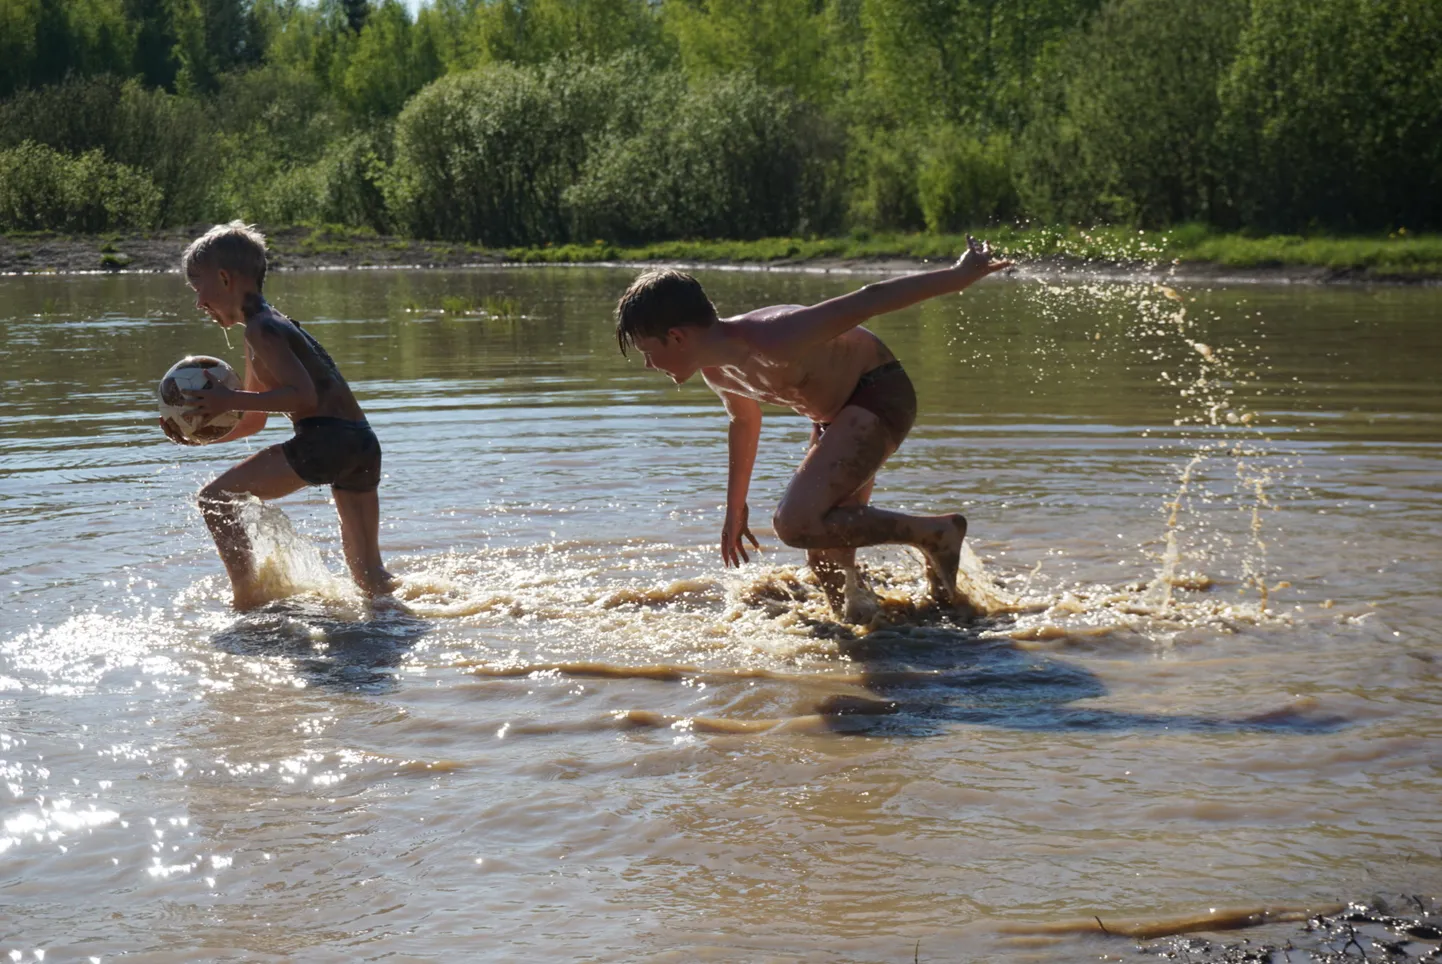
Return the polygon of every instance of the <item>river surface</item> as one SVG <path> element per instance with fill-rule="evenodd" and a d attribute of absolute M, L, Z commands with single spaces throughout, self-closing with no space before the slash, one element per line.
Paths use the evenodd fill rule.
<path fill-rule="evenodd" d="M 675 385 L 618 354 L 609 312 L 633 272 L 602 268 L 279 274 L 267 293 L 330 348 L 384 444 L 381 549 L 402 583 L 395 600 L 368 607 L 348 589 L 329 492 L 311 488 L 250 517 L 276 603 L 239 615 L 193 500 L 198 488 L 240 457 L 287 438 L 281 417 L 252 440 L 191 450 L 170 444 L 156 427 L 154 383 L 181 354 L 209 352 L 240 365 L 240 340 L 201 318 L 178 275 L 0 278 L 0 952 L 17 961 L 938 961 L 1060 960 L 1128 952 L 1124 938 L 1027 934 L 1033 924 L 1201 915 L 1215 908 L 1297 907 L 1442 888 L 1442 289 L 1212 286 L 1002 278 L 872 324 L 913 374 L 922 410 L 913 434 L 877 480 L 877 505 L 967 513 L 972 551 L 962 583 L 980 618 L 918 606 L 923 570 L 909 549 L 862 550 L 883 609 L 868 626 L 837 623 L 795 551 L 778 544 L 766 523 L 807 442 L 806 422 L 768 409 L 750 505 L 765 552 L 746 569 L 724 571 L 718 550 L 726 467 L 724 413 L 702 384 Z M 863 275 L 698 270 L 722 312 L 821 300 L 871 280 Z"/>

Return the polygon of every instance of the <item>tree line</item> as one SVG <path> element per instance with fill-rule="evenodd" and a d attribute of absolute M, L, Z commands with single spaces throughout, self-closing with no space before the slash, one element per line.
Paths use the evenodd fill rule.
<path fill-rule="evenodd" d="M 1119 223 L 1152 229 L 1187 222 L 1273 233 L 1442 228 L 1442 2 L 1420 0 L 429 0 L 414 14 L 394 0 L 0 0 L 0 228 L 89 231 L 169 226 L 240 217 L 267 223 L 325 222 L 490 245 L 965 229 L 998 222 Z"/>

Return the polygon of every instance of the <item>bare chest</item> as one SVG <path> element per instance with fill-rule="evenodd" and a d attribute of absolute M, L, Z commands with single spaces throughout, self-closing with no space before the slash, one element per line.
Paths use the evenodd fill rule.
<path fill-rule="evenodd" d="M 793 364 L 765 364 L 752 366 L 723 366 L 705 370 L 703 374 L 706 381 L 713 389 L 753 399 L 763 403 L 791 408 L 804 415 L 812 416 L 816 407 L 818 380 L 808 366 Z"/>

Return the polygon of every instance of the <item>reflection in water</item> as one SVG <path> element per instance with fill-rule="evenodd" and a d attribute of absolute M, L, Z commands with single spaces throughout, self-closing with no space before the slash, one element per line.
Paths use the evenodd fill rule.
<path fill-rule="evenodd" d="M 917 736 L 939 733 L 941 724 L 954 723 L 1042 731 L 1114 731 L 1149 728 L 1182 731 L 1266 730 L 1317 733 L 1334 731 L 1347 721 L 1343 716 L 1319 711 L 1311 701 L 1302 700 L 1236 717 L 1178 713 L 1140 713 L 1071 704 L 1108 695 L 1100 676 L 1077 663 L 1024 647 L 1009 635 L 1017 629 L 1013 612 L 962 623 L 935 609 L 917 609 L 905 583 L 886 566 L 871 567 L 883 603 L 880 615 L 869 628 L 837 624 L 813 577 L 793 570 L 762 570 L 720 599 L 701 600 L 695 584 L 631 592 L 627 608 L 661 609 L 677 622 L 716 618 L 742 621 L 754 634 L 757 615 L 786 627 L 793 639 L 806 639 L 831 657 L 817 670 L 710 667 L 675 663 L 621 664 L 602 661 L 462 663 L 467 672 L 487 680 L 550 679 L 644 680 L 692 686 L 753 687 L 760 683 L 795 691 L 803 712 L 787 718 L 680 717 L 646 709 L 626 709 L 593 721 L 530 722 L 509 727 L 513 735 L 650 727 L 707 733 L 838 732 Z M 569 587 L 549 586 L 548 617 L 563 624 L 587 625 L 592 615 L 587 606 L 569 607 L 563 602 Z M 998 607 L 1005 598 L 972 557 L 967 585 L 987 592 L 973 596 L 976 607 Z M 1177 600 L 1177 612 L 1162 614 L 1173 621 L 1186 613 L 1186 602 Z M 1047 611 L 1046 602 L 1032 599 L 1031 609 Z M 606 610 L 615 610 L 614 596 L 604 602 Z"/>
<path fill-rule="evenodd" d="M 918 513 L 963 502 L 974 537 L 962 587 L 979 620 L 920 607 L 921 563 L 903 549 L 863 551 L 881 606 L 868 625 L 838 625 L 799 559 L 762 531 L 763 560 L 738 573 L 721 570 L 716 550 L 725 475 L 725 417 L 702 387 L 667 388 L 616 355 L 607 314 L 629 271 L 524 270 L 277 275 L 276 303 L 317 329 L 362 398 L 387 451 L 381 542 L 403 581 L 393 607 L 370 608 L 350 592 L 326 493 L 308 489 L 251 518 L 278 602 L 237 617 L 192 497 L 221 468 L 284 432 L 221 450 L 175 448 L 155 431 L 151 387 L 176 355 L 201 351 L 239 362 L 170 276 L 0 279 L 0 350 L 10 364 L 0 414 L 0 852 L 0 954 L 193 960 L 438 958 L 482 946 L 495 959 L 872 961 L 910 959 L 1016 960 L 1033 951 L 993 941 L 996 921 L 1156 921 L 1210 907 L 1314 905 L 1375 890 L 1436 891 L 1442 556 L 1442 400 L 1435 290 L 1196 288 L 1003 281 L 877 323 L 918 386 L 920 421 L 879 481 L 888 502 Z M 812 303 L 856 286 L 858 277 L 702 271 L 723 313 L 765 303 Z M 767 411 L 752 509 L 776 502 L 807 439 L 804 420 Z M 1075 958 L 1096 949 L 1061 934 L 1039 956 Z M 516 306 L 487 314 L 437 313 L 446 302 Z"/>
<path fill-rule="evenodd" d="M 212 642 L 219 650 L 238 656 L 262 656 L 288 659 L 306 685 L 382 692 L 396 685 L 394 671 L 431 625 L 409 614 L 402 607 L 383 604 L 374 608 L 367 619 L 357 620 L 322 599 L 294 597 L 248 613 L 212 637 Z"/>

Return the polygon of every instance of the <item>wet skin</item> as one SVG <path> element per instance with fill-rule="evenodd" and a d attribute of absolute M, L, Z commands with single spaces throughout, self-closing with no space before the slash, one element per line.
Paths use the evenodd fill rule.
<path fill-rule="evenodd" d="M 320 415 L 359 420 L 365 415 L 342 379 L 332 376 L 307 347 L 292 322 L 267 304 L 252 280 L 220 269 L 199 268 L 186 279 L 197 295 L 196 305 L 224 328 L 244 323 L 246 370 L 242 391 L 216 387 L 187 393 L 187 401 L 203 415 L 232 410 L 245 412 L 240 422 L 221 442 L 247 437 L 263 429 L 269 412 L 281 412 L 295 419 Z M 308 485 L 290 465 L 279 445 L 270 446 L 231 468 L 199 491 L 198 504 L 232 583 L 234 607 L 247 610 L 270 601 L 257 580 L 254 551 L 239 514 L 241 506 L 248 496 L 267 501 L 286 496 Z M 359 589 L 368 596 L 392 591 L 397 582 L 383 567 L 378 546 L 379 511 L 377 491 L 359 492 L 332 488 L 347 564 Z"/>
<path fill-rule="evenodd" d="M 862 374 L 895 359 L 879 338 L 859 325 L 866 319 L 948 293 L 955 293 L 1011 263 L 993 259 L 988 248 L 971 240 L 967 251 L 952 268 L 883 281 L 815 306 L 776 306 L 721 320 L 708 327 L 675 327 L 660 337 L 636 337 L 648 368 L 664 372 L 680 385 L 698 372 L 720 397 L 730 416 L 727 506 L 721 541 L 722 560 L 729 566 L 749 561 L 744 542 L 759 545 L 749 527 L 746 499 L 760 431 L 761 403 L 781 405 L 828 427 L 803 459 L 772 520 L 782 542 L 808 551 L 808 561 L 836 611 L 860 616 L 865 602 L 846 599 L 847 574 L 855 572 L 855 548 L 883 544 L 907 544 L 923 552 L 931 598 L 940 605 L 952 605 L 966 520 L 957 513 L 923 517 L 869 506 L 875 474 L 899 445 L 872 411 L 847 403 Z"/>

